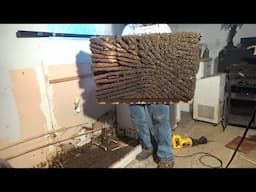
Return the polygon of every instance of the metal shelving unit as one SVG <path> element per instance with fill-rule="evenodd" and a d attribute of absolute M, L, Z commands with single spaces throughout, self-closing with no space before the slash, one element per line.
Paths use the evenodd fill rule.
<path fill-rule="evenodd" d="M 251 114 L 256 103 L 256 65 L 243 64 L 236 66 L 228 72 L 226 77 L 225 98 L 224 111 L 223 115 L 223 119 L 224 129 L 228 125 L 236 125 L 240 126 L 245 127 L 247 126 L 250 119 Z M 256 122 L 253 121 L 252 128 L 256 128 Z"/>

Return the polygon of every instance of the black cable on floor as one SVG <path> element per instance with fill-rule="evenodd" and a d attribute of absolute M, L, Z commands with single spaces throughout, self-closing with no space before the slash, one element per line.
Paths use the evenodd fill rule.
<path fill-rule="evenodd" d="M 198 153 L 194 153 L 190 155 L 181 156 L 175 155 L 175 157 L 182 158 L 188 158 L 193 156 L 202 154 L 199 159 L 200 163 L 204 165 L 205 166 L 212 168 L 222 168 L 223 163 L 221 159 L 209 153 L 205 152 L 196 152 Z M 212 166 L 207 164 L 202 161 L 203 157 L 211 157 L 217 160 L 220 164 L 219 166 Z"/>
<path fill-rule="evenodd" d="M 241 139 L 234 152 L 230 160 L 226 166 L 225 168 L 229 168 L 228 167 L 231 163 L 235 156 L 240 146 L 245 138 L 248 131 L 255 119 L 256 110 L 256 106 L 253 111 L 252 115 L 247 127 L 246 128 L 246 129 Z"/>
<path fill-rule="evenodd" d="M 191 157 L 195 155 L 203 154 L 199 159 L 200 163 L 204 165 L 205 166 L 212 168 L 222 168 L 223 163 L 222 160 L 215 156 L 209 153 L 205 152 L 196 152 L 198 153 L 194 153 L 190 155 L 181 156 L 175 155 L 175 157 L 182 158 L 187 158 Z M 245 138 L 248 131 L 255 119 L 256 113 L 256 107 L 255 107 L 252 113 L 252 115 L 247 127 L 246 128 L 246 129 L 242 137 L 233 154 L 230 160 L 226 166 L 225 168 L 229 168 L 228 167 L 231 163 L 235 156 L 240 146 Z M 203 157 L 207 157 L 208 156 L 218 160 L 220 164 L 220 166 L 215 167 L 208 165 L 202 161 Z"/>

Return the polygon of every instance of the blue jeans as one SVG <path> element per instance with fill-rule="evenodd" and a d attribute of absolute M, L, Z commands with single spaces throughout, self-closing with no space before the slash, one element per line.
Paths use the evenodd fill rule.
<path fill-rule="evenodd" d="M 172 151 L 171 133 L 170 120 L 170 109 L 168 105 L 160 104 L 151 104 L 147 105 L 130 105 L 130 111 L 131 119 L 134 125 L 137 129 L 138 136 L 142 143 L 143 148 L 148 149 L 154 149 L 151 138 L 153 134 L 157 145 L 157 155 L 160 160 L 173 160 L 174 158 Z M 147 116 L 147 110 L 153 126 L 153 133 L 149 126 Z"/>

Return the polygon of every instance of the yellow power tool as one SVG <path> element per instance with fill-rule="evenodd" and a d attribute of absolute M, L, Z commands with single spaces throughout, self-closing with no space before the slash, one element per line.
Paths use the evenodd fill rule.
<path fill-rule="evenodd" d="M 203 144 L 207 143 L 207 138 L 206 138 L 203 136 L 198 139 L 196 139 L 189 137 L 183 138 L 179 135 L 177 134 L 173 134 L 172 137 L 172 145 L 174 149 L 181 149 L 179 148 L 194 146 L 199 144 Z"/>

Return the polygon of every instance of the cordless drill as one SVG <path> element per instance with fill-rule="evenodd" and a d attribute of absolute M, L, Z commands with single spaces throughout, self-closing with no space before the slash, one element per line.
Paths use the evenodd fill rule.
<path fill-rule="evenodd" d="M 203 136 L 198 139 L 190 138 L 192 137 L 183 138 L 179 135 L 177 134 L 173 134 L 172 137 L 172 145 L 174 149 L 179 149 L 185 147 L 194 146 L 199 144 L 203 144 L 207 143 L 207 138 Z"/>

